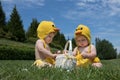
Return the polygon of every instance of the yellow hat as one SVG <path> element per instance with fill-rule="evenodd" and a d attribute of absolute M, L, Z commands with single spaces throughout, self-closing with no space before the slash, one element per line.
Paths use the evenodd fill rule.
<path fill-rule="evenodd" d="M 60 30 L 54 26 L 56 25 L 52 22 L 50 21 L 41 21 L 41 22 L 38 26 L 37 30 L 37 34 L 38 38 L 43 39 L 50 33 L 52 32 L 56 32 Z"/>
<path fill-rule="evenodd" d="M 83 35 L 88 39 L 89 45 L 91 43 L 91 39 L 90 30 L 87 26 L 81 24 L 77 26 L 79 27 L 76 28 L 75 34 L 75 38 L 77 35 Z"/>

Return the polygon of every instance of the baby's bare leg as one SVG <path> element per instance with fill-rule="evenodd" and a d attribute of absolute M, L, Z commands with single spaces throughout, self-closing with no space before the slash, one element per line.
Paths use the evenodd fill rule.
<path fill-rule="evenodd" d="M 93 63 L 92 66 L 94 67 L 98 67 L 98 68 L 102 67 L 102 63 L 98 62 L 100 63 Z"/>

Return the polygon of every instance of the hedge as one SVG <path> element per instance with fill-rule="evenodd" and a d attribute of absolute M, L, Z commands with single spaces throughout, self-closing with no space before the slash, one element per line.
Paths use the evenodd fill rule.
<path fill-rule="evenodd" d="M 6 45 L 2 46 L 4 45 L 0 46 L 0 60 L 34 60 L 35 58 L 35 52 L 34 48 L 20 47 L 10 46 Z"/>

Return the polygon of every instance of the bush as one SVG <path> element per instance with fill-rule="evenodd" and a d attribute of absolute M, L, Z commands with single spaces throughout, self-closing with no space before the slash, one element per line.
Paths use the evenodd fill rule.
<path fill-rule="evenodd" d="M 26 42 L 29 43 L 35 44 L 38 38 L 28 37 L 30 38 L 27 38 Z"/>
<path fill-rule="evenodd" d="M 117 56 L 117 58 L 119 58 L 120 60 L 120 52 Z"/>
<path fill-rule="evenodd" d="M 59 45 L 54 43 L 52 43 L 51 42 L 50 47 L 55 48 L 61 50 L 63 49 L 62 46 Z"/>
<path fill-rule="evenodd" d="M 20 47 L 22 48 L 18 47 L 20 48 L 13 46 L 7 46 L 3 45 L 5 46 L 0 46 L 0 60 L 31 60 L 35 59 L 34 56 L 34 52 L 35 54 L 34 49 L 25 47 Z"/>
<path fill-rule="evenodd" d="M 31 43 L 33 42 L 28 43 L 30 42 L 24 43 L 18 42 L 9 40 L 2 38 L 4 39 L 0 39 L 0 60 L 31 60 L 35 59 L 35 50 L 34 47 L 35 49 L 35 44 Z M 52 53 L 57 52 L 55 51 L 60 50 L 63 48 L 59 45 L 53 44 L 50 46 L 51 48 Z M 35 41 L 35 37 L 34 39 L 31 41 Z"/>

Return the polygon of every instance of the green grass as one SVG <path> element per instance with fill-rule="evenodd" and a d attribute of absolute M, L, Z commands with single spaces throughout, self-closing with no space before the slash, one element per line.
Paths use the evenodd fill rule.
<path fill-rule="evenodd" d="M 115 59 L 113 60 L 106 60 L 102 61 L 103 65 L 103 67 L 99 69 L 97 68 L 90 67 L 86 68 L 77 68 L 72 71 L 69 72 L 65 70 L 63 70 L 56 68 L 46 68 L 48 67 L 39 69 L 38 68 L 34 66 L 30 66 L 32 65 L 34 61 L 28 60 L 1 60 L 0 63 L 0 80 L 119 80 L 120 78 L 120 59 Z"/>
<path fill-rule="evenodd" d="M 1 38 L 0 41 L 0 46 L 5 46 L 12 47 L 21 48 L 25 48 L 34 49 L 35 48 L 35 44 L 27 43 L 18 42 L 10 40 L 3 38 Z M 51 48 L 51 51 L 54 52 L 58 49 L 55 48 Z"/>
<path fill-rule="evenodd" d="M 0 80 L 120 80 L 120 59 L 114 59 L 112 60 L 102 60 L 103 66 L 103 67 L 98 69 L 98 68 L 89 67 L 87 68 L 77 68 L 72 71 L 69 72 L 65 70 L 63 70 L 56 68 L 46 68 L 48 67 L 39 69 L 38 68 L 34 66 L 30 66 L 32 65 L 34 61 L 32 60 L 0 60 Z M 0 46 L 7 46 L 21 48 L 28 47 L 26 48 L 31 48 L 33 49 L 35 45 L 36 44 L 22 43 L 13 41 L 4 39 L 0 39 Z M 53 49 L 54 51 L 54 48 Z"/>
<path fill-rule="evenodd" d="M 3 45 L 10 46 L 19 47 L 17 48 L 21 47 L 34 48 L 35 44 L 26 43 L 18 42 L 10 40 L 8 40 L 3 38 L 1 39 L 0 40 L 0 45 L 3 46 Z"/>

